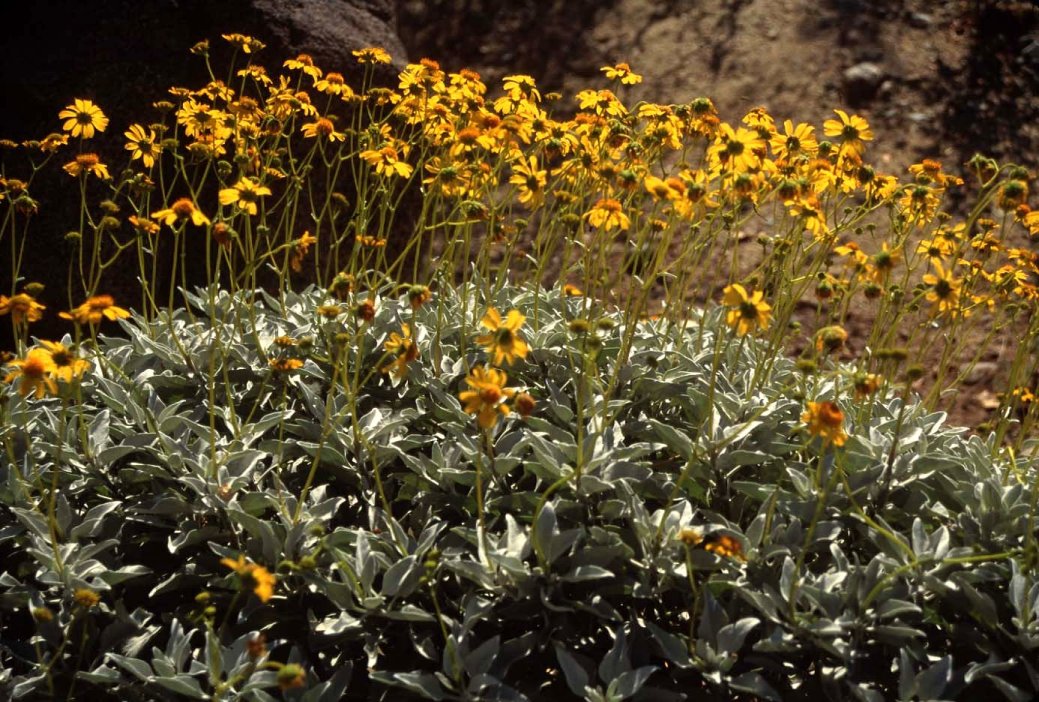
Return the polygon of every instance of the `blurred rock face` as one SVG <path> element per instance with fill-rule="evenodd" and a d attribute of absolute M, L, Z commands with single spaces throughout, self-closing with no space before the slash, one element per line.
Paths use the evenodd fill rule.
<path fill-rule="evenodd" d="M 398 66 L 388 66 L 377 79 L 390 81 L 405 61 L 405 50 L 397 36 L 393 0 L 107 0 L 93 3 L 74 0 L 53 1 L 6 3 L 1 31 L 0 87 L 4 96 L 4 109 L 0 111 L 0 137 L 16 140 L 38 139 L 61 128 L 58 112 L 76 98 L 88 98 L 100 106 L 111 120 L 107 131 L 88 142 L 87 149 L 99 152 L 115 177 L 126 165 L 128 155 L 123 149 L 123 133 L 131 122 L 147 124 L 160 118 L 151 103 L 167 99 L 170 86 L 199 87 L 210 80 L 203 59 L 188 52 L 197 41 L 209 39 L 217 79 L 229 80 L 225 72 L 233 49 L 220 34 L 241 33 L 256 37 L 268 45 L 254 60 L 276 74 L 284 59 L 308 52 L 323 69 L 340 71 L 350 80 L 356 65 L 351 50 L 378 45 L 392 54 Z M 42 298 L 52 312 L 66 307 L 65 279 L 69 250 L 63 240 L 66 232 L 78 226 L 79 183 L 62 172 L 59 164 L 50 164 L 34 181 L 30 192 L 41 206 L 30 229 L 31 242 L 23 269 L 24 282 L 35 280 L 48 286 Z M 132 265 L 106 275 L 103 287 L 129 306 L 139 299 Z M 28 167 L 23 154 L 17 152 L 7 157 L 7 176 L 25 178 Z M 53 335 L 68 330 L 49 314 L 33 331 Z M 6 265 L 0 272 L 0 292 L 11 292 Z M 238 67 L 247 62 L 239 55 Z"/>

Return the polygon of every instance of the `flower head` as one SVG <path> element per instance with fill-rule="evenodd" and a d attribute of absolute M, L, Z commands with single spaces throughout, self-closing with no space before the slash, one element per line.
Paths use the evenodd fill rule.
<path fill-rule="evenodd" d="M 141 159 L 146 168 L 152 168 L 156 158 L 161 152 L 161 147 L 157 140 L 156 133 L 151 129 L 147 129 L 141 125 L 135 124 L 130 126 L 124 135 L 128 141 L 125 145 L 125 149 L 131 152 L 131 160 Z"/>
<path fill-rule="evenodd" d="M 618 80 L 625 85 L 634 85 L 642 82 L 643 78 L 642 76 L 633 72 L 628 64 L 623 62 L 612 66 L 605 66 L 600 69 L 606 76 L 609 80 Z"/>
<path fill-rule="evenodd" d="M 77 155 L 74 160 L 64 165 L 63 170 L 75 177 L 92 174 L 104 180 L 109 180 L 111 177 L 106 165 L 101 162 L 99 156 L 95 153 L 85 152 Z"/>
<path fill-rule="evenodd" d="M 248 177 L 242 177 L 234 186 L 219 190 L 219 201 L 221 205 L 233 205 L 250 215 L 256 215 L 258 211 L 257 204 L 261 196 L 271 195 L 271 190 Z"/>
<path fill-rule="evenodd" d="M 9 298 L 0 294 L 0 316 L 11 314 L 14 323 L 18 325 L 28 322 L 35 322 L 42 318 L 42 312 L 46 307 L 38 303 L 30 294 L 22 292 Z"/>
<path fill-rule="evenodd" d="M 40 340 L 43 350 L 48 354 L 53 365 L 52 375 L 56 378 L 69 384 L 82 376 L 84 372 L 90 368 L 90 362 L 77 356 L 74 350 L 67 347 L 63 343 Z"/>
<path fill-rule="evenodd" d="M 65 131 L 70 132 L 73 137 L 92 138 L 96 132 L 103 132 L 107 127 L 109 121 L 100 108 L 89 100 L 76 98 L 72 105 L 68 106 L 59 113 L 59 118 L 65 120 L 61 128 Z"/>
<path fill-rule="evenodd" d="M 400 380 L 408 375 L 408 364 L 419 357 L 419 349 L 412 336 L 411 329 L 408 324 L 401 324 L 401 333 L 391 332 L 388 340 L 384 342 L 384 349 L 393 357 L 392 361 L 382 367 L 381 371 L 392 375 L 396 380 Z"/>
<path fill-rule="evenodd" d="M 764 329 L 768 327 L 771 316 L 771 306 L 763 301 L 763 294 L 760 290 L 749 294 L 741 284 L 733 284 L 726 287 L 723 292 L 723 304 L 732 308 L 728 312 L 726 318 L 727 324 L 736 329 L 738 336 L 744 336 L 749 333 L 755 328 Z"/>
<path fill-rule="evenodd" d="M 825 136 L 838 138 L 842 146 L 859 155 L 865 150 L 865 142 L 873 139 L 873 135 L 867 121 L 859 115 L 848 115 L 844 110 L 834 110 L 839 119 L 830 119 L 823 122 Z"/>
<path fill-rule="evenodd" d="M 180 198 L 173 203 L 169 208 L 157 211 L 150 216 L 171 227 L 181 220 L 189 220 L 196 226 L 204 226 L 209 224 L 210 220 L 197 208 L 192 200 L 188 198 Z"/>
<path fill-rule="evenodd" d="M 484 346 L 496 365 L 500 365 L 503 361 L 511 365 L 517 357 L 525 358 L 529 351 L 528 345 L 518 332 L 526 318 L 517 310 L 510 310 L 504 320 L 496 308 L 489 308 L 481 321 L 481 326 L 489 329 L 491 333 L 478 336 L 476 342 Z"/>
<path fill-rule="evenodd" d="M 78 307 L 69 312 L 60 312 L 59 316 L 64 319 L 73 320 L 80 324 L 97 325 L 103 317 L 113 321 L 130 316 L 130 312 L 115 305 L 112 296 L 104 294 L 91 297 Z"/>
<path fill-rule="evenodd" d="M 18 391 L 21 396 L 25 397 L 32 393 L 38 399 L 48 393 L 54 395 L 59 391 L 52 375 L 55 369 L 54 362 L 45 349 L 35 348 L 29 351 L 24 359 L 16 359 L 9 362 L 15 369 L 5 376 L 4 383 L 11 383 L 16 380 L 20 380 Z"/>
<path fill-rule="evenodd" d="M 389 64 L 392 60 L 390 54 L 384 49 L 377 47 L 370 47 L 357 50 L 350 52 L 357 59 L 358 63 L 365 64 L 374 64 L 378 63 L 385 64 Z"/>
<path fill-rule="evenodd" d="M 490 430 L 497 422 L 499 415 L 507 415 L 510 409 L 503 401 L 516 395 L 516 389 L 504 387 L 508 376 L 500 370 L 479 365 L 473 367 L 465 380 L 470 389 L 459 393 L 459 400 L 464 403 L 464 410 L 469 414 L 476 414 L 479 427 Z"/>
<path fill-rule="evenodd" d="M 591 226 L 609 231 L 615 228 L 626 230 L 630 228 L 630 218 L 624 213 L 622 204 L 614 198 L 602 198 L 597 201 L 592 209 L 585 213 L 584 217 Z"/>
<path fill-rule="evenodd" d="M 252 590 L 264 604 L 273 596 L 276 577 L 265 568 L 248 560 L 240 554 L 237 560 L 227 558 L 221 559 L 221 564 L 230 568 L 236 572 L 240 578 L 243 586 Z"/>
<path fill-rule="evenodd" d="M 807 411 L 803 413 L 802 420 L 807 426 L 808 434 L 821 437 L 826 445 L 831 444 L 838 446 L 843 446 L 847 438 L 847 434 L 843 431 L 843 423 L 844 417 L 843 413 L 837 405 L 829 400 L 821 402 L 807 402 Z"/>

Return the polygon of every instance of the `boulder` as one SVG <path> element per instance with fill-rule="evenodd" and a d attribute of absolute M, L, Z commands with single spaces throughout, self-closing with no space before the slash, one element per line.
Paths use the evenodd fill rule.
<path fill-rule="evenodd" d="M 0 112 L 0 138 L 18 141 L 38 139 L 61 128 L 58 112 L 78 97 L 95 101 L 111 120 L 108 130 L 91 141 L 88 148 L 100 152 L 114 175 L 125 167 L 127 154 L 123 149 L 123 133 L 131 122 L 150 123 L 159 118 L 151 103 L 168 98 L 169 86 L 199 87 L 209 80 L 203 59 L 188 52 L 198 40 L 209 39 L 217 77 L 222 79 L 233 49 L 220 35 L 238 33 L 254 36 L 268 45 L 254 60 L 276 73 L 285 59 L 308 52 L 323 69 L 341 71 L 356 88 L 361 76 L 351 50 L 377 45 L 391 53 L 398 65 L 385 67 L 375 80 L 389 84 L 406 60 L 405 50 L 397 35 L 394 0 L 106 0 L 100 3 L 77 0 L 8 3 L 0 30 L 0 83 L 5 105 Z M 35 178 L 30 193 L 39 202 L 22 271 L 23 282 L 38 281 L 48 286 L 40 300 L 50 308 L 44 320 L 33 326 L 32 333 L 54 339 L 70 327 L 56 319 L 56 312 L 69 306 L 65 283 L 70 250 L 63 240 L 67 231 L 78 229 L 79 184 L 60 170 L 66 151 Z M 128 306 L 137 306 L 136 264 L 107 273 L 102 285 Z M 24 153 L 0 151 L 5 176 L 24 179 L 29 173 Z M 9 294 L 13 286 L 7 265 L 0 267 L 0 293 Z M 0 349 L 10 349 L 10 324 L 0 319 Z M 103 197 L 103 185 L 91 181 L 91 201 L 96 205 Z M 82 300 L 81 288 L 72 293 L 73 300 Z"/>

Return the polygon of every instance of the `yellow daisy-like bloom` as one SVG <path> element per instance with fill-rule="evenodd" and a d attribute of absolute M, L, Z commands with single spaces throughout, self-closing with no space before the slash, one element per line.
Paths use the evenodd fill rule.
<path fill-rule="evenodd" d="M 609 80 L 618 80 L 625 85 L 634 85 L 642 82 L 643 78 L 642 76 L 633 72 L 628 64 L 623 62 L 612 66 L 605 66 L 600 69 L 606 76 Z"/>
<path fill-rule="evenodd" d="M 9 298 L 0 294 L 0 316 L 10 314 L 15 324 L 19 325 L 25 322 L 35 322 L 42 318 L 42 312 L 46 307 L 40 304 L 28 293 L 19 293 Z"/>
<path fill-rule="evenodd" d="M 734 130 L 729 124 L 722 123 L 716 140 L 710 149 L 709 154 L 713 164 L 732 170 L 743 172 L 758 169 L 761 164 L 761 156 L 765 147 L 765 141 L 757 131 L 741 127 Z"/>
<path fill-rule="evenodd" d="M 63 343 L 40 340 L 40 344 L 49 356 L 54 366 L 52 373 L 54 377 L 67 383 L 71 383 L 82 376 L 91 366 L 90 361 L 77 357 L 73 349 L 67 348 Z"/>
<path fill-rule="evenodd" d="M 395 379 L 400 380 L 408 375 L 408 364 L 419 357 L 419 350 L 412 336 L 410 326 L 406 324 L 401 324 L 401 333 L 391 332 L 388 340 L 384 342 L 384 349 L 394 356 L 394 360 L 382 367 L 381 371 L 392 375 Z"/>
<path fill-rule="evenodd" d="M 73 137 L 92 138 L 96 132 L 103 132 L 107 127 L 109 121 L 101 109 L 90 100 L 76 98 L 72 105 L 68 106 L 59 113 L 59 118 L 64 120 L 62 127 L 65 132 L 70 132 Z"/>
<path fill-rule="evenodd" d="M 197 208 L 192 200 L 188 198 L 180 198 L 173 203 L 169 208 L 152 213 L 151 217 L 158 220 L 164 224 L 172 227 L 180 220 L 185 220 L 189 219 L 195 226 L 204 226 L 209 224 L 210 220 Z"/>
<path fill-rule="evenodd" d="M 230 568 L 236 572 L 244 585 L 249 587 L 264 604 L 273 596 L 276 577 L 265 568 L 248 560 L 240 554 L 237 560 L 227 558 L 221 559 L 221 564 Z"/>
<path fill-rule="evenodd" d="M 59 316 L 64 319 L 73 320 L 80 324 L 97 325 L 103 317 L 113 321 L 119 319 L 129 317 L 131 312 L 115 305 L 112 296 L 105 294 L 91 297 L 78 307 L 69 312 L 59 312 Z"/>
<path fill-rule="evenodd" d="M 749 294 L 741 284 L 733 284 L 726 287 L 723 291 L 723 305 L 733 308 L 727 312 L 726 320 L 728 325 L 734 328 L 739 336 L 745 336 L 756 327 L 763 330 L 769 326 L 771 315 L 771 306 L 763 301 L 763 294 L 760 290 Z"/>
<path fill-rule="evenodd" d="M 865 142 L 873 140 L 873 135 L 868 123 L 865 119 L 857 115 L 848 115 L 844 110 L 834 109 L 835 113 L 839 119 L 829 119 L 824 122 L 824 134 L 828 137 L 835 137 L 839 139 L 842 146 L 848 148 L 860 156 L 865 149 Z"/>
<path fill-rule="evenodd" d="M 547 181 L 547 170 L 539 169 L 536 156 L 525 157 L 521 156 L 512 166 L 513 173 L 508 182 L 517 186 L 519 191 L 519 201 L 532 210 L 538 208 L 544 201 L 544 191 Z"/>
<path fill-rule="evenodd" d="M 342 74 L 335 72 L 329 72 L 321 79 L 316 81 L 314 87 L 317 91 L 332 95 L 338 95 L 345 99 L 353 97 L 354 92 L 346 82 Z"/>
<path fill-rule="evenodd" d="M 802 155 L 814 157 L 818 150 L 818 143 L 814 135 L 814 126 L 804 123 L 800 123 L 795 126 L 789 118 L 783 123 L 784 133 L 776 133 L 770 140 L 771 149 L 776 158 L 789 160 Z"/>
<path fill-rule="evenodd" d="M 392 61 L 391 56 L 387 51 L 379 47 L 369 47 L 358 50 L 355 50 L 350 53 L 357 59 L 358 63 L 365 64 L 388 64 Z"/>
<path fill-rule="evenodd" d="M 344 133 L 336 131 L 334 123 L 330 119 L 322 117 L 311 123 L 307 123 L 302 126 L 301 130 L 305 138 L 312 138 L 321 137 L 333 141 L 344 141 L 346 137 Z"/>
<path fill-rule="evenodd" d="M 297 58 L 284 61 L 283 66 L 292 70 L 299 70 L 316 80 L 320 79 L 323 74 L 320 68 L 315 65 L 312 57 L 308 54 L 299 54 Z"/>
<path fill-rule="evenodd" d="M 257 203 L 260 197 L 270 195 L 272 190 L 247 177 L 242 177 L 234 186 L 219 190 L 219 201 L 221 205 L 233 205 L 250 215 L 256 215 L 258 211 Z"/>
<path fill-rule="evenodd" d="M 109 180 L 111 177 L 106 165 L 100 162 L 99 156 L 95 153 L 86 152 L 77 155 L 74 160 L 64 165 L 63 170 L 75 177 L 82 175 L 92 174 L 104 180 Z"/>
<path fill-rule="evenodd" d="M 847 438 L 847 434 L 843 431 L 843 423 L 844 417 L 843 413 L 835 403 L 828 401 L 807 403 L 807 411 L 803 413 L 802 420 L 807 426 L 809 434 L 822 438 L 825 445 L 843 446 Z"/>
<path fill-rule="evenodd" d="M 620 202 L 611 198 L 602 198 L 597 201 L 591 210 L 583 215 L 591 226 L 602 229 L 607 232 L 615 228 L 626 230 L 630 228 L 630 219 L 624 212 Z"/>
<path fill-rule="evenodd" d="M 951 270 L 946 272 L 939 260 L 931 260 L 936 273 L 925 274 L 922 278 L 923 282 L 932 289 L 926 294 L 926 299 L 934 305 L 932 310 L 936 316 L 947 313 L 954 317 L 959 313 L 961 281 L 953 276 Z"/>
<path fill-rule="evenodd" d="M 530 348 L 518 332 L 526 317 L 517 310 L 510 310 L 504 320 L 496 308 L 489 308 L 481 321 L 482 326 L 488 329 L 493 333 L 478 336 L 476 342 L 484 346 L 496 365 L 500 365 L 503 361 L 511 365 L 517 358 L 526 358 Z"/>
<path fill-rule="evenodd" d="M 124 134 L 128 141 L 124 148 L 131 152 L 131 160 L 141 159 L 146 168 L 152 168 L 156 158 L 161 152 L 161 147 L 157 142 L 157 137 L 155 131 L 138 124 L 133 124 Z"/>
<path fill-rule="evenodd" d="M 374 167 L 379 175 L 386 176 L 399 176 L 407 179 L 413 173 L 413 167 L 406 162 L 401 160 L 397 150 L 391 146 L 385 146 L 377 150 L 366 150 L 359 153 L 360 158 Z"/>
<path fill-rule="evenodd" d="M 233 46 L 239 49 L 244 53 L 249 54 L 253 52 L 262 50 L 266 45 L 261 41 L 250 36 L 237 33 L 232 33 L 228 34 L 221 34 L 222 38 L 229 42 Z"/>
<path fill-rule="evenodd" d="M 7 374 L 4 379 L 4 383 L 11 383 L 20 379 L 18 391 L 21 396 L 26 397 L 32 392 L 36 398 L 40 398 L 47 394 L 56 395 L 58 391 L 57 385 L 52 375 L 55 369 L 53 360 L 45 349 L 35 348 L 29 351 L 24 359 L 16 359 L 9 362 L 15 369 Z"/>
<path fill-rule="evenodd" d="M 504 387 L 508 377 L 502 370 L 481 366 L 474 366 L 464 382 L 472 389 L 459 393 L 459 400 L 464 403 L 464 410 L 469 414 L 476 414 L 479 427 L 490 430 L 497 422 L 499 415 L 507 415 L 510 411 L 508 405 L 504 403 L 505 399 L 515 397 L 516 389 Z"/>

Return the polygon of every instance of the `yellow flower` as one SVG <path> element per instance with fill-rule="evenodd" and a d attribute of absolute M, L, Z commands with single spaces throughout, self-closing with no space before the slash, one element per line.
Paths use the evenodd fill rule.
<path fill-rule="evenodd" d="M 262 196 L 270 195 L 271 191 L 268 187 L 261 185 L 251 178 L 243 177 L 233 186 L 219 190 L 219 201 L 221 205 L 235 205 L 240 209 L 250 215 L 256 215 L 258 211 L 257 203 Z"/>
<path fill-rule="evenodd" d="M 642 82 L 643 78 L 642 76 L 633 72 L 627 63 L 619 63 L 613 66 L 605 66 L 600 69 L 606 76 L 609 80 L 619 80 L 622 84 L 629 85 L 634 85 Z"/>
<path fill-rule="evenodd" d="M 814 127 L 805 123 L 794 125 L 791 120 L 784 120 L 784 134 L 776 133 L 769 142 L 773 153 L 776 158 L 789 160 L 803 154 L 813 158 L 818 151 L 818 143 L 814 135 Z"/>
<path fill-rule="evenodd" d="M 459 393 L 459 400 L 464 403 L 464 410 L 469 414 L 476 414 L 479 426 L 484 429 L 490 429 L 496 424 L 499 414 L 507 415 L 510 409 L 503 401 L 516 395 L 516 389 L 504 387 L 508 377 L 502 370 L 481 366 L 474 366 L 464 382 L 472 389 Z"/>
<path fill-rule="evenodd" d="M 109 121 L 100 108 L 89 100 L 76 98 L 72 105 L 68 106 L 59 113 L 59 118 L 65 120 L 62 126 L 63 130 L 71 133 L 72 137 L 92 138 L 96 132 L 103 132 L 107 127 Z"/>
<path fill-rule="evenodd" d="M 853 385 L 856 399 L 863 399 L 873 395 L 879 390 L 883 381 L 882 377 L 876 374 L 864 372 L 856 375 L 853 379 Z"/>
<path fill-rule="evenodd" d="M 270 359 L 269 364 L 270 368 L 276 372 L 287 373 L 301 368 L 304 364 L 302 360 L 294 358 L 283 358 L 279 359 Z"/>
<path fill-rule="evenodd" d="M 547 170 L 539 169 L 536 156 L 525 157 L 521 155 L 517 161 L 512 164 L 513 175 L 509 178 L 509 182 L 519 187 L 519 202 L 527 205 L 529 209 L 535 209 L 542 204 L 544 197 L 544 190 L 547 180 Z"/>
<path fill-rule="evenodd" d="M 54 377 L 67 383 L 71 383 L 82 376 L 84 372 L 90 368 L 90 361 L 77 357 L 73 349 L 68 348 L 61 343 L 42 340 L 40 342 L 54 366 L 52 373 Z"/>
<path fill-rule="evenodd" d="M 926 299 L 934 305 L 933 311 L 936 316 L 947 313 L 954 317 L 959 313 L 961 281 L 952 276 L 951 270 L 946 272 L 939 260 L 931 260 L 935 270 L 934 274 L 929 273 L 924 275 L 922 281 L 932 289 L 926 294 Z"/>
<path fill-rule="evenodd" d="M 77 588 L 73 594 L 73 599 L 75 603 L 84 608 L 87 609 L 97 605 L 100 601 L 100 595 L 96 592 L 90 589 L 84 588 Z"/>
<path fill-rule="evenodd" d="M 383 49 L 378 47 L 369 47 L 358 50 L 355 50 L 350 53 L 357 59 L 358 63 L 365 64 L 377 64 L 375 63 L 387 64 L 391 63 L 392 59 L 389 53 Z"/>
<path fill-rule="evenodd" d="M 335 72 L 329 72 L 325 77 L 315 82 L 314 88 L 319 91 L 331 95 L 338 95 L 345 99 L 353 97 L 354 92 L 346 82 L 342 74 Z"/>
<path fill-rule="evenodd" d="M 241 50 L 247 54 L 261 50 L 266 47 L 264 43 L 250 36 L 237 33 L 232 33 L 228 34 L 221 34 L 222 38 L 229 42 L 233 46 Z"/>
<path fill-rule="evenodd" d="M 419 350 L 411 334 L 411 330 L 409 324 L 401 324 L 401 334 L 392 331 L 388 340 L 384 342 L 384 349 L 394 356 L 394 360 L 382 367 L 381 371 L 392 375 L 395 379 L 400 380 L 408 375 L 408 363 L 419 358 Z"/>
<path fill-rule="evenodd" d="M 193 224 L 197 226 L 209 225 L 210 221 L 195 205 L 191 199 L 187 198 L 180 198 L 173 203 L 169 208 L 152 213 L 151 217 L 160 221 L 164 224 L 172 227 L 180 220 L 190 219 Z"/>
<path fill-rule="evenodd" d="M 312 77 L 315 81 L 321 78 L 322 72 L 320 68 L 315 65 L 311 56 L 307 54 L 299 54 L 297 58 L 284 61 L 283 66 L 292 70 L 300 70 L 305 74 Z"/>
<path fill-rule="evenodd" d="M 302 269 L 302 261 L 309 251 L 310 246 L 317 243 L 317 238 L 310 234 L 309 231 L 305 231 L 300 238 L 294 244 L 290 261 L 290 265 L 293 271 L 299 273 Z"/>
<path fill-rule="evenodd" d="M 824 132 L 827 137 L 838 137 L 842 147 L 846 147 L 855 153 L 861 155 L 865 149 L 865 142 L 873 139 L 873 135 L 867 121 L 859 115 L 848 115 L 844 110 L 834 109 L 839 119 L 829 119 L 824 122 Z"/>
<path fill-rule="evenodd" d="M 374 167 L 379 175 L 388 176 L 396 175 L 405 178 L 409 178 L 413 171 L 413 167 L 405 161 L 401 161 L 397 150 L 391 146 L 385 146 L 378 150 L 366 150 L 359 153 L 360 158 Z"/>
<path fill-rule="evenodd" d="M 726 321 L 729 326 L 735 328 L 738 335 L 743 336 L 751 332 L 755 326 L 761 329 L 767 328 L 770 322 L 771 314 L 771 307 L 763 301 L 763 293 L 759 290 L 750 295 L 741 284 L 733 284 L 726 287 L 723 291 L 723 304 L 732 308 L 727 314 Z"/>
<path fill-rule="evenodd" d="M 226 558 L 222 559 L 220 563 L 235 571 L 241 579 L 242 584 L 249 587 L 264 604 L 273 596 L 276 577 L 264 567 L 247 560 L 244 556 L 239 555 L 237 560 Z"/>
<path fill-rule="evenodd" d="M 723 557 L 730 557 L 742 561 L 746 561 L 747 559 L 743 551 L 742 541 L 728 534 L 720 534 L 716 533 L 708 536 L 704 543 L 703 548 L 708 551 Z"/>
<path fill-rule="evenodd" d="M 562 291 L 564 296 L 571 297 L 579 297 L 583 296 L 583 291 L 577 286 L 569 283 L 563 285 Z"/>
<path fill-rule="evenodd" d="M 97 153 L 82 153 L 77 155 L 74 160 L 64 165 L 63 170 L 75 177 L 92 173 L 96 176 L 104 180 L 109 180 L 111 177 L 106 165 L 101 163 Z"/>
<path fill-rule="evenodd" d="M 56 395 L 59 390 L 51 374 L 56 370 L 52 359 L 45 349 L 35 348 L 29 351 L 24 359 L 14 359 L 7 364 L 16 368 L 4 377 L 4 383 L 11 383 L 20 378 L 18 392 L 23 398 L 33 392 L 36 398 L 41 398 L 47 393 Z"/>
<path fill-rule="evenodd" d="M 304 124 L 301 129 L 305 138 L 314 138 L 319 137 L 326 138 L 330 141 L 344 141 L 346 137 L 344 133 L 336 131 L 334 123 L 330 119 L 321 117 L 314 122 Z"/>
<path fill-rule="evenodd" d="M 130 316 L 130 312 L 115 305 L 112 296 L 104 294 L 91 297 L 78 307 L 69 312 L 59 312 L 59 316 L 64 319 L 73 320 L 80 324 L 87 324 L 94 325 L 99 323 L 103 317 L 113 321 Z"/>
<path fill-rule="evenodd" d="M 513 363 L 517 357 L 525 359 L 530 349 L 518 332 L 526 317 L 517 310 L 509 311 L 504 321 L 496 308 L 490 307 L 481 321 L 482 326 L 488 329 L 493 333 L 478 336 L 476 342 L 484 346 L 496 365 L 500 365 L 503 361 L 509 364 Z"/>
<path fill-rule="evenodd" d="M 47 308 L 40 304 L 28 293 L 19 293 L 9 298 L 0 294 L 0 317 L 10 313 L 16 326 L 26 322 L 35 322 L 42 318 L 42 310 Z"/>
<path fill-rule="evenodd" d="M 761 163 L 760 155 L 764 152 L 765 141 L 756 131 L 742 127 L 735 130 L 727 124 L 723 123 L 720 127 L 718 135 L 709 152 L 713 164 L 728 169 L 742 172 L 759 169 Z"/>
<path fill-rule="evenodd" d="M 148 129 L 138 124 L 133 124 L 124 134 L 128 141 L 125 146 L 126 150 L 131 151 L 131 160 L 141 159 L 146 168 L 150 168 L 154 165 L 155 158 L 161 153 L 161 147 L 157 142 L 157 137 L 154 130 Z"/>
<path fill-rule="evenodd" d="M 842 426 L 844 418 L 842 411 L 835 403 L 828 401 L 807 403 L 808 410 L 802 414 L 802 420 L 807 426 L 808 432 L 813 436 L 820 436 L 826 445 L 831 444 L 838 446 L 843 446 L 847 438 Z"/>
<path fill-rule="evenodd" d="M 591 210 L 583 215 L 591 226 L 608 231 L 619 227 L 622 231 L 630 228 L 630 219 L 623 211 L 623 207 L 619 201 L 611 198 L 602 198 L 597 201 Z"/>

